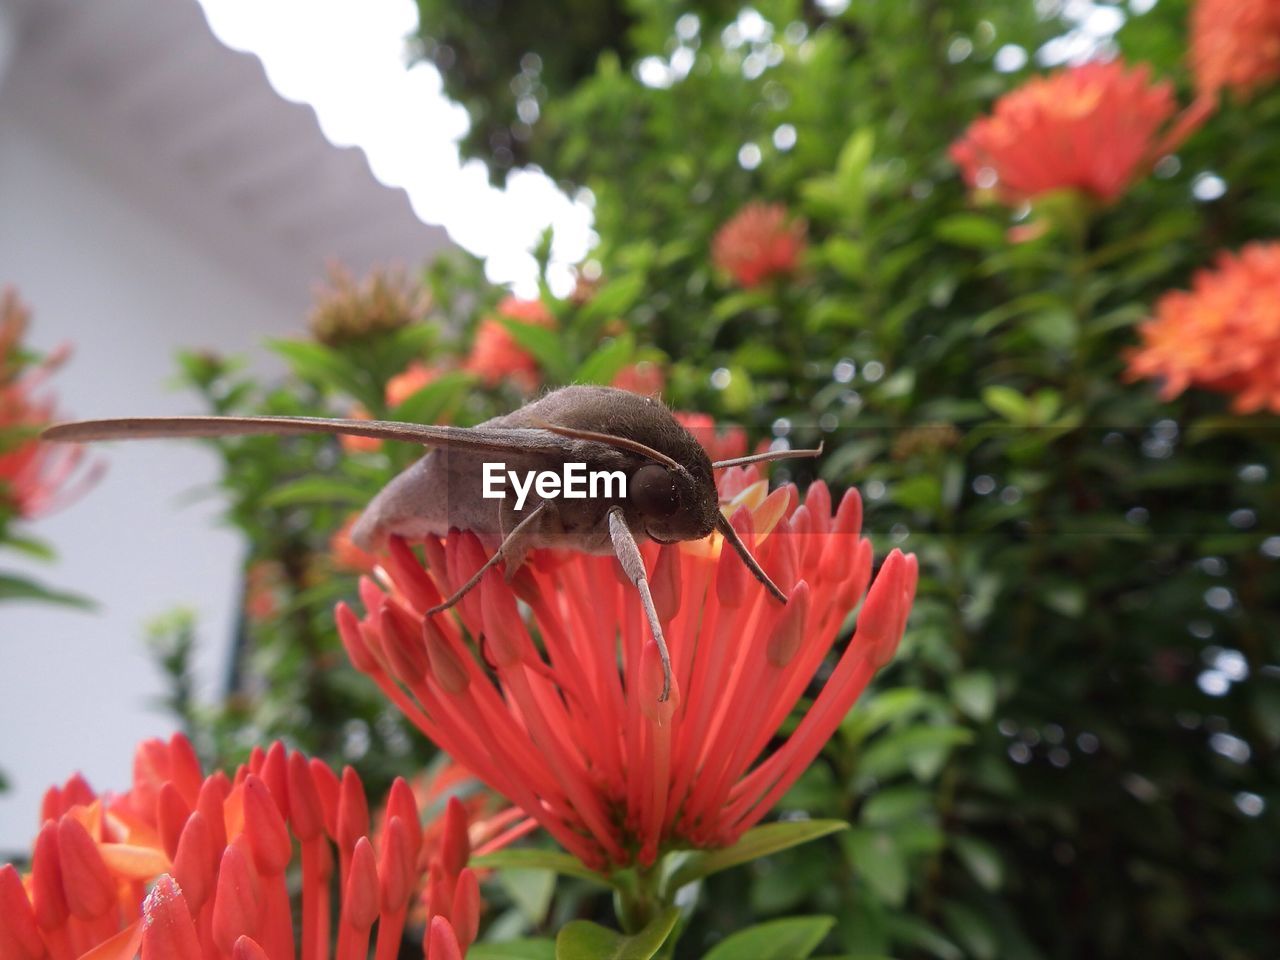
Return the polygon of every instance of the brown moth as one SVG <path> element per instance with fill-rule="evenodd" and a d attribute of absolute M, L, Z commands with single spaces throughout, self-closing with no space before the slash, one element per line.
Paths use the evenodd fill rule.
<path fill-rule="evenodd" d="M 378 549 L 390 534 L 413 540 L 455 529 L 474 532 L 494 553 L 466 583 L 428 615 L 447 610 L 478 584 L 485 571 L 502 559 L 508 579 L 518 570 L 529 550 L 546 547 L 615 555 L 638 592 L 665 670 L 661 700 L 668 699 L 671 679 L 670 660 L 637 543 L 649 539 L 664 544 L 704 538 L 718 530 L 751 571 L 780 603 L 788 599 L 756 562 L 721 511 L 712 470 L 742 464 L 819 455 L 820 449 L 771 452 L 713 463 L 699 443 L 659 400 L 608 387 L 568 386 L 549 393 L 515 411 L 469 428 L 382 421 L 270 416 L 194 416 L 89 420 L 53 425 L 43 432 L 43 439 L 74 442 L 122 439 L 253 435 L 340 434 L 417 443 L 432 448 L 375 496 L 352 529 L 353 540 L 364 549 Z M 539 495 L 531 488 L 520 510 L 512 499 L 481 496 L 486 464 L 500 460 L 506 470 L 530 474 L 580 462 L 593 471 L 621 472 L 627 478 L 626 495 L 571 499 Z"/>

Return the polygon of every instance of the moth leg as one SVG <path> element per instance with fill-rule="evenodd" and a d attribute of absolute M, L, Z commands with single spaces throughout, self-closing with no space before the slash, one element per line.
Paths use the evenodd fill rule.
<path fill-rule="evenodd" d="M 741 540 L 732 524 L 722 513 L 718 513 L 716 521 L 716 528 L 730 545 L 738 554 L 754 577 L 781 603 L 786 604 L 788 599 L 786 595 L 768 576 Z"/>
<path fill-rule="evenodd" d="M 509 584 L 523 564 L 528 552 L 523 540 L 508 536 L 508 524 L 513 523 L 512 532 L 519 528 L 520 524 L 531 517 L 533 513 L 521 515 L 515 509 L 510 499 L 505 499 L 499 504 L 498 519 L 499 534 L 502 539 L 502 549 L 505 562 L 504 578 Z M 551 501 L 541 501 L 534 511 L 540 510 Z"/>
<path fill-rule="evenodd" d="M 519 547 L 519 540 L 531 524 L 541 513 L 549 501 L 543 501 L 518 523 L 504 539 L 492 556 L 452 595 L 446 600 L 425 612 L 425 616 L 431 616 L 441 612 L 455 605 L 468 593 L 476 587 L 487 570 Z M 520 547 L 520 557 L 525 552 Z"/>
<path fill-rule="evenodd" d="M 642 605 L 658 648 L 664 673 L 663 688 L 658 700 L 664 703 L 669 697 L 672 674 L 670 657 L 649 586 L 642 558 L 635 540 L 628 527 L 621 507 L 615 506 L 608 511 L 609 530 L 615 553 L 627 576 L 640 594 Z"/>

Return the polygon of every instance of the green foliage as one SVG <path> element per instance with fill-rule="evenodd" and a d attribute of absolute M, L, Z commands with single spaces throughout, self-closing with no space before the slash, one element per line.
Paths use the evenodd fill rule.
<path fill-rule="evenodd" d="M 573 921 L 562 928 L 556 938 L 556 960 L 647 960 L 657 955 L 679 919 L 679 911 L 673 907 L 660 913 L 642 929 L 631 935 L 620 934 L 592 922 L 583 920 Z"/>
<path fill-rule="evenodd" d="M 474 115 L 468 150 L 492 156 L 494 173 L 523 158 L 592 193 L 599 239 L 574 298 L 547 303 L 555 330 L 500 320 L 549 384 L 608 381 L 640 358 L 664 368 L 666 400 L 798 445 L 826 443 L 821 462 L 778 465 L 773 477 L 860 487 L 878 556 L 894 545 L 919 555 L 922 582 L 903 650 L 779 807 L 785 820 L 752 830 L 740 851 L 673 852 L 652 871 L 602 879 L 550 850 L 513 849 L 484 862 L 518 873 L 494 894 L 505 904 L 478 955 L 546 957 L 558 929 L 556 955 L 834 955 L 1034 960 L 1083 956 L 1261 956 L 1272 942 L 1280 797 L 1280 579 L 1276 567 L 1280 457 L 1273 418 L 1230 416 L 1226 398 L 1194 391 L 1170 403 L 1124 376 L 1135 328 L 1163 292 L 1184 287 L 1217 250 L 1280 234 L 1280 92 L 1225 106 L 1177 154 L 1106 209 L 1061 194 L 1013 211 L 970 199 L 946 155 L 948 146 L 994 99 L 1033 71 L 996 72 L 993 56 L 1009 43 L 1032 53 L 1068 27 L 1024 1 L 853 3 L 834 16 L 798 0 L 761 0 L 758 21 L 718 4 L 586 3 L 550 19 L 527 4 L 420 1 L 427 54 L 446 66 L 446 84 Z M 217 725 L 229 750 L 278 734 L 329 759 L 355 760 L 373 785 L 430 753 L 345 665 L 328 610 L 354 590 L 354 574 L 333 569 L 328 539 L 345 517 L 414 455 L 396 444 L 345 456 L 335 439 L 222 441 L 230 516 L 273 578 L 271 615 L 246 622 L 239 686 Z M 487 381 L 464 361 L 475 330 L 502 298 L 465 256 L 432 264 L 424 280 L 434 300 L 427 322 L 338 350 L 311 342 L 278 344 L 290 374 L 268 389 L 219 360 L 187 358 L 187 375 L 215 412 L 349 413 L 477 423 L 526 399 L 513 377 Z M 794 272 L 744 290 L 712 262 L 713 237 L 741 208 L 763 199 L 806 219 L 807 251 Z M 1166 1 L 1128 20 L 1117 45 L 1185 88 L 1185 4 Z M 450 371 L 389 410 L 385 386 L 413 359 Z M 537 99 L 539 119 L 516 137 L 512 111 L 521 96 Z M 1196 178 L 1212 170 L 1228 185 L 1215 200 L 1193 200 Z M 635 68 L 648 57 L 667 65 L 662 82 Z M 760 838 L 814 839 L 804 848 Z"/>

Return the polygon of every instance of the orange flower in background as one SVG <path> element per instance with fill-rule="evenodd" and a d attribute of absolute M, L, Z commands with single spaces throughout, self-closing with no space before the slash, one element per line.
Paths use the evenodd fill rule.
<path fill-rule="evenodd" d="M 367 958 L 372 929 L 377 923 L 376 958 L 398 957 L 407 916 L 420 898 L 424 906 L 423 955 L 462 957 L 476 936 L 481 905 L 476 874 L 466 866 L 474 842 L 488 852 L 528 830 L 508 812 L 468 827 L 466 809 L 453 798 L 440 822 L 423 829 L 414 793 L 402 778 L 395 781 L 374 830 L 363 785 L 350 767 L 339 775 L 321 761 L 290 752 L 278 741 L 266 752 L 256 747 L 249 763 L 230 777 L 220 771 L 205 777 L 188 740 L 177 734 L 168 742 L 147 740 L 136 750 L 132 789 L 121 795 L 97 795 L 78 774 L 46 793 L 29 873 L 24 879 L 12 865 L 0 866 L 0 956 L 7 960 L 81 957 L 97 947 L 93 960 L 131 960 L 137 955 L 168 958 L 226 957 L 319 960 L 328 956 L 331 934 L 337 933 L 337 960 Z M 293 917 L 287 878 L 296 868 L 301 881 L 301 913 Z M 330 916 L 331 890 L 336 882 L 338 913 Z"/>
<path fill-rule="evenodd" d="M 368 437 L 348 435 L 338 435 L 339 443 L 346 453 L 375 453 L 381 449 L 382 441 L 375 437 Z M 355 404 L 346 413 L 347 419 L 366 420 L 374 419 L 367 409 L 362 404 Z"/>
<path fill-rule="evenodd" d="M 486 318 L 479 324 L 471 351 L 463 368 L 476 374 L 490 387 L 504 380 L 512 380 L 525 392 L 533 391 L 539 381 L 539 370 L 536 360 L 520 347 L 505 325 L 496 318 Z M 497 312 L 502 317 L 532 326 L 555 328 L 555 318 L 541 301 L 507 297 L 498 305 Z"/>
<path fill-rule="evenodd" d="M 469 533 L 425 541 L 427 568 L 402 539 L 392 538 L 380 585 L 362 579 L 363 618 L 341 603 L 336 618 L 349 657 L 424 734 L 544 827 L 564 848 L 594 870 L 651 863 L 667 848 L 728 846 L 764 817 L 815 758 L 875 673 L 892 658 L 905 626 L 917 578 L 915 558 L 892 551 L 873 582 L 871 541 L 859 536 L 862 502 L 852 490 L 834 513 L 826 485 L 812 484 L 802 506 L 792 485 L 770 492 L 753 468 L 726 470 L 719 487 L 741 537 L 790 598 L 786 606 L 775 602 L 719 537 L 669 546 L 644 545 L 652 592 L 671 653 L 674 676 L 670 700 L 659 702 L 663 669 L 634 588 L 619 579 L 614 558 L 539 550 L 509 584 L 495 568 L 448 614 L 424 619 L 424 612 L 457 589 L 486 559 L 478 539 Z M 829 673 L 822 671 L 847 615 L 861 603 L 857 630 Z M 778 732 L 820 671 L 826 680 L 789 736 Z"/>
<path fill-rule="evenodd" d="M 1214 97 L 1225 88 L 1245 98 L 1262 87 L 1280 80 L 1280 3 L 1275 0 L 1197 0 L 1192 10 L 1190 27 L 1191 45 L 1190 59 L 1199 93 Z"/>
<path fill-rule="evenodd" d="M 346 571 L 365 573 L 373 570 L 377 563 L 377 558 L 356 545 L 351 538 L 351 530 L 359 517 L 359 513 L 353 513 L 332 536 L 329 543 L 331 556 L 335 566 Z"/>
<path fill-rule="evenodd" d="M 1074 189 L 1106 204 L 1116 200 L 1162 156 L 1175 149 L 1202 122 L 1212 104 L 1199 102 L 1173 121 L 1177 107 L 1172 87 L 1168 82 L 1151 83 L 1147 66 L 1127 69 L 1122 62 L 1093 62 L 1033 79 L 997 100 L 991 115 L 974 121 L 961 139 L 953 144 L 949 153 L 971 188 L 994 191 L 1005 203 L 1015 203 L 1057 190 Z"/>
<path fill-rule="evenodd" d="M 738 284 L 746 288 L 758 286 L 770 278 L 789 275 L 796 270 L 805 248 L 806 225 L 803 220 L 792 220 L 784 205 L 753 202 L 746 206 L 720 228 L 712 242 L 712 259 L 717 268 L 730 274 Z"/>
<path fill-rule="evenodd" d="M 400 373 L 390 379 L 385 387 L 385 400 L 388 407 L 393 408 L 398 406 L 414 394 L 436 380 L 441 372 L 433 367 L 429 367 L 421 361 L 413 361 Z"/>
<path fill-rule="evenodd" d="M 244 609 L 246 617 L 252 622 L 262 623 L 270 620 L 280 612 L 280 606 L 278 594 L 283 580 L 283 572 L 280 564 L 274 561 L 260 560 L 250 564 L 245 573 L 244 582 Z"/>
<path fill-rule="evenodd" d="M 1138 329 L 1143 343 L 1128 358 L 1129 378 L 1156 378 L 1163 381 L 1162 396 L 1172 398 L 1191 386 L 1231 394 L 1235 411 L 1243 413 L 1265 410 L 1280 414 L 1280 241 L 1249 244 L 1237 254 L 1223 253 L 1214 268 L 1199 271 L 1193 278 L 1191 290 L 1166 293 L 1156 304 L 1154 316 Z"/>
<path fill-rule="evenodd" d="M 63 348 L 31 368 L 22 343 L 29 323 L 29 312 L 11 287 L 0 290 L 0 512 L 10 512 L 20 517 L 30 519 L 64 506 L 84 492 L 100 475 L 100 464 L 83 471 L 85 449 L 81 446 L 43 443 L 38 439 L 39 432 L 57 418 L 53 398 L 37 396 L 46 379 L 67 357 L 69 351 Z"/>

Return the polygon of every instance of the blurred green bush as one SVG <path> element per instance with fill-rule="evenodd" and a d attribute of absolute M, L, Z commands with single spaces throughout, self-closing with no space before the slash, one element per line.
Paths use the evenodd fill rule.
<path fill-rule="evenodd" d="M 971 121 L 1037 71 L 1036 53 L 1079 28 L 1055 2 L 757 3 L 753 8 L 647 0 L 577 4 L 552 18 L 537 4 L 421 0 L 423 48 L 476 121 L 465 147 L 501 170 L 530 162 L 593 199 L 599 241 L 572 297 L 543 296 L 541 308 L 504 299 L 464 255 L 440 261 L 417 280 L 342 281 L 318 311 L 315 339 L 276 344 L 293 371 L 286 382 L 266 388 L 218 357 L 186 357 L 184 373 L 216 412 L 325 413 L 469 424 L 521 403 L 536 382 L 662 383 L 669 404 L 746 425 L 755 439 L 827 447 L 822 461 L 773 471 L 862 489 L 878 555 L 897 545 L 921 556 L 922 587 L 902 654 L 782 806 L 792 815 L 848 818 L 852 831 L 712 878 L 679 953 L 695 957 L 730 932 L 786 913 L 835 915 L 822 955 L 969 958 L 1168 956 L 1263 957 L 1274 942 L 1280 859 L 1277 825 L 1280 730 L 1280 447 L 1273 417 L 1232 415 L 1228 397 L 1194 391 L 1165 403 L 1150 384 L 1125 382 L 1125 358 L 1154 302 L 1223 250 L 1280 233 L 1280 94 L 1230 98 L 1184 145 L 1108 207 L 1060 195 L 1009 207 L 970 196 L 947 152 Z M 313 754 L 355 762 L 374 787 L 431 753 L 345 663 L 328 610 L 355 585 L 329 541 L 342 522 L 415 453 L 395 445 L 345 452 L 335 439 L 222 441 L 231 518 L 253 544 L 236 693 L 222 710 L 189 717 L 207 751 L 229 757 L 281 735 Z M 1104 45 L 1172 80 L 1188 104 L 1186 2 L 1105 6 L 1127 23 Z M 716 243 L 721 229 L 752 202 L 779 204 L 793 256 L 763 279 L 734 275 L 765 219 Z M 607 900 L 570 885 L 555 897 L 518 889 L 507 929 L 551 930 L 571 916 L 610 917 Z M 425 365 L 407 397 L 387 386 L 415 360 Z"/>

